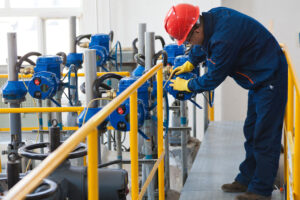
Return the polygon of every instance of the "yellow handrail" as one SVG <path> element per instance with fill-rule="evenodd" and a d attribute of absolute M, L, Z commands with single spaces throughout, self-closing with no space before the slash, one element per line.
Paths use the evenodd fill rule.
<path fill-rule="evenodd" d="M 284 136 L 284 152 L 285 160 L 284 158 L 285 174 L 285 182 L 287 189 L 286 193 L 287 197 L 287 200 L 300 200 L 300 83 L 298 77 L 297 77 L 288 52 L 286 46 L 281 45 L 282 48 L 288 63 L 288 99 L 287 103 L 285 119 Z"/>
<path fill-rule="evenodd" d="M 97 76 L 101 76 L 108 73 L 113 73 L 123 76 L 130 76 L 130 72 L 97 72 Z M 19 74 L 19 76 L 18 74 L 19 78 L 31 78 L 32 76 L 32 74 L 25 75 Z M 8 78 L 8 74 L 0 74 L 0 78 Z M 78 73 L 77 76 L 79 77 L 83 77 L 86 75 L 83 73 Z M 75 74 L 73 73 L 71 73 L 71 77 L 75 77 Z M 67 74 L 65 73 L 61 74 L 64 76 Z"/>
<path fill-rule="evenodd" d="M 162 62 L 152 68 L 140 78 L 109 103 L 95 115 L 89 120 L 79 129 L 73 134 L 60 146 L 53 152 L 49 156 L 27 175 L 21 180 L 12 188 L 8 192 L 4 199 L 7 200 L 17 200 L 22 199 L 29 193 L 35 189 L 39 184 L 45 178 L 53 171 L 64 161 L 69 153 L 87 136 L 92 133 L 93 130 L 108 117 L 108 115 L 112 112 L 124 101 L 132 94 L 159 70 L 162 68 Z M 91 167 L 89 162 L 88 167 Z M 95 148 L 94 151 L 98 151 Z M 91 182 L 89 180 L 88 184 Z M 162 90 L 162 86 L 160 89 Z"/>

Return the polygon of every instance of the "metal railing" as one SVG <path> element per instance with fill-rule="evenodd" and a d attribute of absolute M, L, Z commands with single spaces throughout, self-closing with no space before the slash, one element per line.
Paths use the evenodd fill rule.
<path fill-rule="evenodd" d="M 284 136 L 284 156 L 285 176 L 286 194 L 287 200 L 300 200 L 300 83 L 298 78 L 296 75 L 295 70 L 291 62 L 291 58 L 290 57 L 286 47 L 283 45 L 280 46 L 282 47 L 288 63 L 288 97 L 285 117 Z"/>
<path fill-rule="evenodd" d="M 106 119 L 110 113 L 114 111 L 121 103 L 130 97 L 130 146 L 131 168 L 131 180 L 132 190 L 131 188 L 132 199 L 142 199 L 147 187 L 158 167 L 158 173 L 159 199 L 164 200 L 164 165 L 163 134 L 163 88 L 162 81 L 163 79 L 162 62 L 152 68 L 123 92 L 115 98 L 101 110 L 89 120 L 79 129 L 73 134 L 59 147 L 34 169 L 14 186 L 14 187 L 10 189 L 4 199 L 7 200 L 15 200 L 24 199 L 26 195 L 35 189 L 41 182 L 45 178 L 59 166 L 66 158 L 71 151 L 82 141 L 87 137 L 88 145 L 88 200 L 98 200 L 98 189 L 98 173 L 97 169 L 98 163 L 98 144 L 96 127 Z M 158 150 L 158 159 L 144 185 L 139 195 L 138 176 L 138 147 L 137 143 L 138 139 L 137 100 L 137 90 L 140 86 L 157 73 L 157 128 Z"/>

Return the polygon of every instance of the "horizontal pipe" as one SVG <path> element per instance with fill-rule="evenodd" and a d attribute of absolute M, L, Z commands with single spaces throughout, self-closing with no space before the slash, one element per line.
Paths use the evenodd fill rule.
<path fill-rule="evenodd" d="M 35 168 L 20 181 L 12 188 L 8 192 L 4 198 L 4 200 L 19 200 L 23 199 L 26 195 L 35 189 L 41 182 L 45 178 L 57 168 L 66 158 L 70 152 L 74 150 L 77 145 L 84 140 L 91 131 L 106 119 L 111 112 L 112 112 L 134 92 L 141 86 L 150 78 L 155 75 L 158 70 L 162 68 L 162 63 L 159 64 L 150 69 L 150 70 L 137 80 L 119 95 L 109 103 L 95 115 L 89 120 L 79 129 L 74 133 L 62 144 Z"/>
<path fill-rule="evenodd" d="M 36 127 L 22 127 L 22 131 L 30 131 L 37 130 L 40 128 Z M 78 127 L 62 127 L 62 130 L 65 131 L 77 130 L 80 128 Z M 10 130 L 10 128 L 0 128 L 0 132 L 9 132 Z M 115 130 L 114 127 L 110 126 L 109 127 L 108 125 L 107 130 Z M 47 131 L 48 129 L 48 127 L 43 127 L 43 131 Z"/>
<path fill-rule="evenodd" d="M 0 110 L 0 114 L 11 113 L 32 113 L 49 112 L 72 112 L 83 111 L 84 109 L 84 107 L 28 107 L 26 108 L 1 108 Z"/>
<path fill-rule="evenodd" d="M 97 76 L 101 76 L 108 73 L 112 73 L 117 74 L 123 76 L 130 76 L 130 72 L 97 72 Z M 32 74 L 22 75 L 24 74 L 19 74 L 19 76 L 18 74 L 19 78 L 31 78 L 32 76 Z M 6 78 L 6 79 L 8 78 L 8 74 L 0 74 L 0 78 Z M 86 75 L 83 73 L 78 73 L 77 76 L 79 77 L 83 77 Z M 75 77 L 75 74 L 73 73 L 71 73 L 71 77 Z M 61 74 L 64 76 L 67 74 L 65 73 Z"/>
<path fill-rule="evenodd" d="M 113 161 L 105 163 L 98 165 L 98 168 L 108 167 L 108 166 L 121 163 L 124 164 L 131 164 L 131 160 L 113 160 Z M 156 159 L 139 159 L 138 162 L 140 164 L 151 164 L 156 162 L 158 160 Z"/>

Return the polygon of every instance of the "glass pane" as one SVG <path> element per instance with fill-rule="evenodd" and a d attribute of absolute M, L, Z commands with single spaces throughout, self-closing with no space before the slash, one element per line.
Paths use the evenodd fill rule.
<path fill-rule="evenodd" d="M 54 55 L 59 52 L 63 52 L 67 54 L 69 49 L 69 24 L 68 19 L 53 19 L 49 20 L 46 20 L 46 40 L 47 54 L 50 55 Z"/>
<path fill-rule="evenodd" d="M 12 8 L 45 8 L 70 7 L 80 7 L 81 0 L 10 0 L 10 4 Z"/>
<path fill-rule="evenodd" d="M 4 1 L 4 0 L 0 0 L 0 8 L 4 8 L 4 4 L 5 6 Z"/>
<path fill-rule="evenodd" d="M 30 17 L 21 17 L 23 18 L 17 17 L 19 18 L 13 17 L 1 17 L 0 20 L 0 38 L 2 38 L 0 41 L 1 52 L 0 57 L 0 64 L 6 64 L 7 54 L 7 32 L 16 32 L 17 34 L 17 51 L 19 56 L 22 56 L 27 53 L 31 51 L 38 51 L 37 30 L 37 22 L 36 18 Z"/>

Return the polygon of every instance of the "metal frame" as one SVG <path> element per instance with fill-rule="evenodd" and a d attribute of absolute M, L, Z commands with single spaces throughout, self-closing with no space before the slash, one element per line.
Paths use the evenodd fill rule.
<path fill-rule="evenodd" d="M 286 46 L 282 45 L 280 46 L 282 47 L 288 63 L 288 98 L 285 116 L 284 139 L 284 160 L 285 174 L 286 196 L 286 200 L 300 200 L 300 83 L 298 77 L 297 77 L 288 52 Z"/>
<path fill-rule="evenodd" d="M 62 145 L 53 152 L 25 177 L 12 188 L 8 192 L 4 199 L 9 200 L 13 199 L 16 200 L 22 199 L 29 193 L 35 189 L 39 184 L 45 178 L 59 166 L 66 158 L 69 153 L 83 140 L 89 135 L 95 135 L 95 128 L 108 117 L 108 115 L 112 112 L 124 101 L 131 96 L 131 99 L 137 100 L 136 90 L 141 86 L 150 78 L 158 72 L 158 81 L 157 88 L 158 94 L 157 98 L 158 116 L 157 122 L 158 124 L 158 157 L 163 158 L 164 157 L 163 144 L 163 123 L 162 116 L 163 118 L 162 99 L 162 62 L 152 68 L 128 88 L 109 103 L 66 140 Z M 159 191 L 159 199 L 164 200 L 165 195 L 164 192 L 164 159 L 159 159 L 158 161 Z M 136 143 L 131 143 L 131 154 L 137 158 L 138 153 L 137 149 L 134 150 L 135 145 L 137 148 L 137 121 L 133 116 L 133 112 L 131 112 L 132 122 L 131 127 L 136 127 L 136 128 L 131 130 L 131 131 L 136 133 L 136 134 L 129 134 L 133 137 L 136 136 L 136 139 L 132 138 L 131 141 Z M 138 177 L 133 175 L 137 173 L 137 159 L 135 162 L 132 160 L 132 165 L 136 166 L 132 172 L 132 199 L 136 199 L 138 192 Z M 94 153 L 88 153 L 94 157 L 87 160 L 97 159 L 97 148 L 94 143 L 89 145 L 89 149 Z M 88 165 L 88 170 L 91 170 L 95 168 L 96 162 L 90 162 Z M 98 179 L 96 180 L 88 176 L 88 184 L 91 185 L 92 181 L 98 182 Z M 99 196 L 94 196 L 93 200 L 97 200 Z M 131 109 L 135 109 L 136 112 L 138 108 L 133 106 Z M 137 102 L 131 101 L 131 103 L 137 105 Z M 89 196 L 89 200 L 93 197 Z M 137 112 L 134 113 L 137 117 Z"/>

